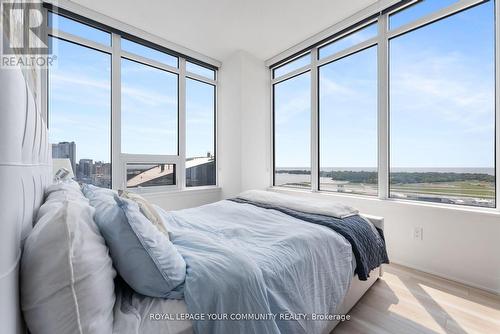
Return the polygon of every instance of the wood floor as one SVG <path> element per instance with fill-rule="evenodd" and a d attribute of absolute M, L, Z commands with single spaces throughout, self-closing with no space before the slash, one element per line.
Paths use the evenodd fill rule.
<path fill-rule="evenodd" d="M 488 334 L 500 334 L 500 297 L 480 290 L 401 266 L 392 264 L 384 267 L 384 276 L 377 281 L 350 312 L 351 320 L 340 323 L 332 333 L 337 334 L 349 334 L 364 333 L 375 334 L 380 333 L 409 334 L 442 333 L 463 334 L 467 333 Z"/>

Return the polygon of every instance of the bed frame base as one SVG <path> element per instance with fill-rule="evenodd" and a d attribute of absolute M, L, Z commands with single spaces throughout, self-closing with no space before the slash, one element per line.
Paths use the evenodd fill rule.
<path fill-rule="evenodd" d="M 369 277 L 366 281 L 362 281 L 356 276 L 352 279 L 351 285 L 342 303 L 338 308 L 336 314 L 347 314 L 377 280 L 383 273 L 382 266 L 380 266 L 371 271 Z M 333 329 L 341 322 L 339 321 L 333 321 L 332 326 L 329 332 L 332 333 Z"/>

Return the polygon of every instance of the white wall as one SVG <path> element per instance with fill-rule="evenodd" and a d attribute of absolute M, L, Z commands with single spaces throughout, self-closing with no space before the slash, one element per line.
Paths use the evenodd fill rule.
<path fill-rule="evenodd" d="M 247 53 L 243 53 L 242 58 L 242 74 L 243 80 L 241 116 L 241 188 L 242 191 L 250 189 L 261 188 L 265 188 L 269 186 L 270 175 L 271 148 L 268 144 L 270 140 L 271 130 L 269 125 L 271 117 L 270 110 L 270 71 L 265 67 L 264 62 Z"/>
<path fill-rule="evenodd" d="M 142 193 L 140 194 L 152 203 L 158 205 L 166 210 L 175 210 L 188 208 L 206 204 L 220 200 L 221 196 L 221 189 L 214 188 L 216 189 L 207 189 L 199 190 L 195 189 L 183 191 L 177 191 L 165 193 Z"/>
<path fill-rule="evenodd" d="M 237 51 L 223 61 L 223 64 L 219 71 L 219 93 L 218 128 L 219 141 L 218 145 L 219 155 L 219 183 L 222 188 L 222 198 L 233 197 L 243 190 L 254 188 L 264 188 L 268 186 L 270 174 L 269 166 L 270 156 L 270 148 L 268 144 L 270 133 L 270 129 L 264 125 L 269 124 L 269 98 L 270 86 L 268 70 L 265 66 L 263 61 L 244 51 Z"/>
<path fill-rule="evenodd" d="M 218 73 L 219 86 L 218 90 L 218 151 L 217 156 L 218 160 L 219 184 L 222 188 L 222 196 L 225 198 L 233 196 L 239 193 L 241 189 L 241 123 L 242 87 L 242 56 L 240 52 L 236 52 L 227 59 L 225 59 Z"/>
<path fill-rule="evenodd" d="M 495 292 L 500 293 L 500 215 L 476 212 L 461 208 L 447 208 L 434 205 L 380 200 L 360 197 L 306 193 L 300 192 L 302 196 L 316 196 L 325 197 L 344 202 L 358 208 L 361 212 L 385 217 L 387 242 L 389 254 L 392 261 L 431 273 Z M 271 112 L 269 80 L 269 73 L 262 62 L 247 54 L 240 54 L 241 72 L 244 83 L 240 92 L 242 104 L 241 109 L 241 138 L 234 141 L 240 141 L 241 149 L 241 189 L 264 188 L 270 185 L 271 134 L 270 129 Z M 413 227 L 423 227 L 423 241 L 413 240 Z"/>

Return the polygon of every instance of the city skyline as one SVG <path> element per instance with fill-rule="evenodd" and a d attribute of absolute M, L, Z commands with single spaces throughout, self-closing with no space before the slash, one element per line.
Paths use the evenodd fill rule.
<path fill-rule="evenodd" d="M 111 188 L 111 162 L 99 161 L 95 161 L 90 158 L 81 158 L 76 162 L 77 143 L 64 141 L 66 142 L 52 143 L 52 159 L 69 159 L 72 166 L 74 179 L 80 182 L 87 183 L 102 187 Z M 161 164 L 139 163 L 127 164 L 127 187 L 170 185 L 175 184 L 175 164 Z M 215 184 L 215 157 L 211 152 L 207 152 L 204 156 L 188 158 L 186 164 L 186 187 L 209 185 Z M 169 166 L 173 168 L 171 173 L 164 173 L 164 166 Z M 132 178 L 136 178 L 134 182 L 130 182 Z M 159 168 L 158 172 L 153 171 Z"/>

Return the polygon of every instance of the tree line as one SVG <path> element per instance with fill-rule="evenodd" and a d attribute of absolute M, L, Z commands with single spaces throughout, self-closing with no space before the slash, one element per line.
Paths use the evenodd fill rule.
<path fill-rule="evenodd" d="M 392 172 L 390 176 L 391 183 L 428 183 L 449 182 L 472 181 L 495 182 L 495 176 L 482 173 L 467 173 L 445 172 Z M 320 171 L 320 177 L 330 178 L 337 181 L 347 181 L 353 183 L 358 183 L 377 184 L 378 176 L 377 172 L 363 171 Z M 276 173 L 299 174 L 310 174 L 310 170 L 276 170 Z"/>

